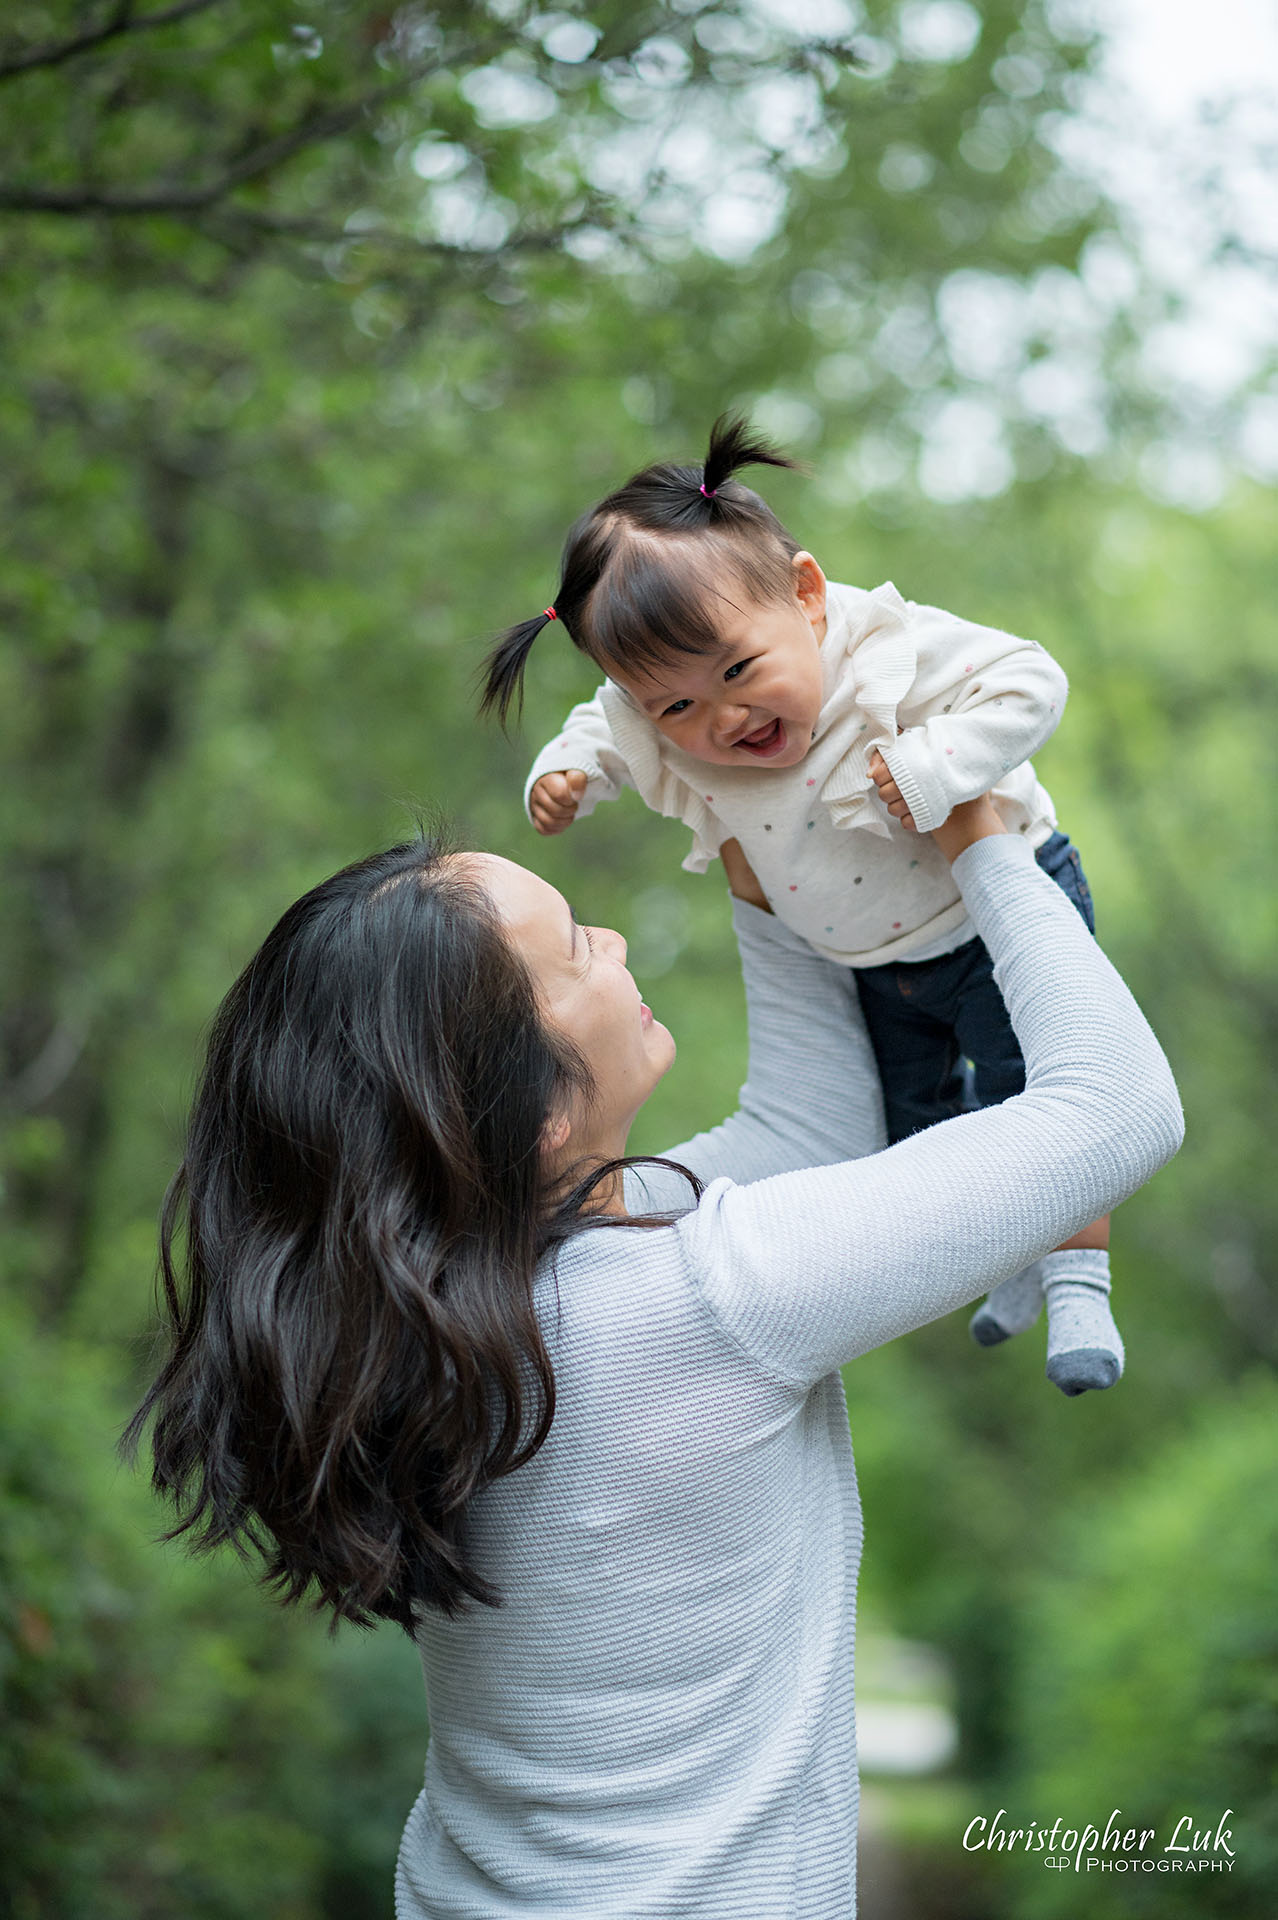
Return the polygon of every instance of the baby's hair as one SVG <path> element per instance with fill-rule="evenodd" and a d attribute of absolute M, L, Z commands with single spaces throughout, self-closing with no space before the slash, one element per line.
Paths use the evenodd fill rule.
<path fill-rule="evenodd" d="M 733 587 L 755 602 L 776 601 L 792 591 L 792 560 L 800 548 L 761 496 L 731 477 L 738 469 L 755 463 L 791 469 L 798 464 L 753 432 L 744 418 L 724 414 L 714 424 L 703 466 L 656 464 L 643 470 L 577 520 L 565 541 L 558 589 L 550 607 L 503 632 L 485 661 L 481 713 L 495 708 L 504 726 L 513 701 L 521 710 L 525 667 L 534 639 L 553 618 L 561 622 L 575 645 L 607 673 L 617 669 L 643 674 L 675 655 L 705 655 L 721 645 L 716 606 L 740 606 L 729 597 Z"/>

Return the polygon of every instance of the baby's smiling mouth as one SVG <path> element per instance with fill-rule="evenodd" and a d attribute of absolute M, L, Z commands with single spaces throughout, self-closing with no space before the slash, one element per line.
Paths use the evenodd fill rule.
<path fill-rule="evenodd" d="M 785 747 L 785 730 L 779 718 L 775 718 L 763 726 L 740 738 L 735 745 L 758 757 L 771 757 Z"/>

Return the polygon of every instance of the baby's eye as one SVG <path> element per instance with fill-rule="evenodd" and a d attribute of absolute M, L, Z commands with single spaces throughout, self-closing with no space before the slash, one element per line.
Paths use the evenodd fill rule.
<path fill-rule="evenodd" d="M 725 672 L 724 677 L 725 680 L 731 680 L 741 673 L 749 663 L 749 661 L 744 660 L 736 663 Z"/>
<path fill-rule="evenodd" d="M 668 717 L 677 715 L 691 705 L 691 701 L 687 699 L 683 699 L 674 703 L 664 711 L 662 717 Z"/>

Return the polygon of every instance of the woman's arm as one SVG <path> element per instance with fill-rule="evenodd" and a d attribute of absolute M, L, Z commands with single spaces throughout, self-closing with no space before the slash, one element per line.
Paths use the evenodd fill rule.
<path fill-rule="evenodd" d="M 707 1182 L 723 1175 L 742 1184 L 795 1169 L 827 1164 L 877 1152 L 885 1140 L 879 1080 L 851 973 L 822 959 L 767 909 L 751 903 L 762 891 L 734 841 L 720 849 L 734 893 L 733 916 L 741 957 L 747 1002 L 748 1068 L 737 1111 L 723 1123 L 665 1152 Z M 659 1168 L 635 1168 L 626 1174 L 626 1199 L 629 1212 L 686 1208 L 690 1202 L 687 1182 Z"/>
<path fill-rule="evenodd" d="M 973 920 L 988 947 L 1027 1065 L 1026 1091 L 1000 1106 L 947 1121 L 866 1160 L 789 1174 L 744 1188 L 718 1183 L 680 1224 L 694 1281 L 731 1336 L 763 1369 L 801 1389 L 855 1356 L 961 1306 L 1014 1273 L 1129 1196 L 1175 1153 L 1184 1133 L 1180 1105 L 1167 1061 L 1131 995 L 1064 895 L 1040 870 L 1020 837 L 997 833 L 959 853 L 953 870 Z"/>

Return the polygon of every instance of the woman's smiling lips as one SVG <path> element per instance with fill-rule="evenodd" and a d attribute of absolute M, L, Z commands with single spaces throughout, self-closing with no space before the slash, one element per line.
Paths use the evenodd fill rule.
<path fill-rule="evenodd" d="M 734 744 L 758 758 L 770 758 L 783 751 L 786 745 L 786 734 L 784 725 L 778 717 L 741 738 Z"/>

